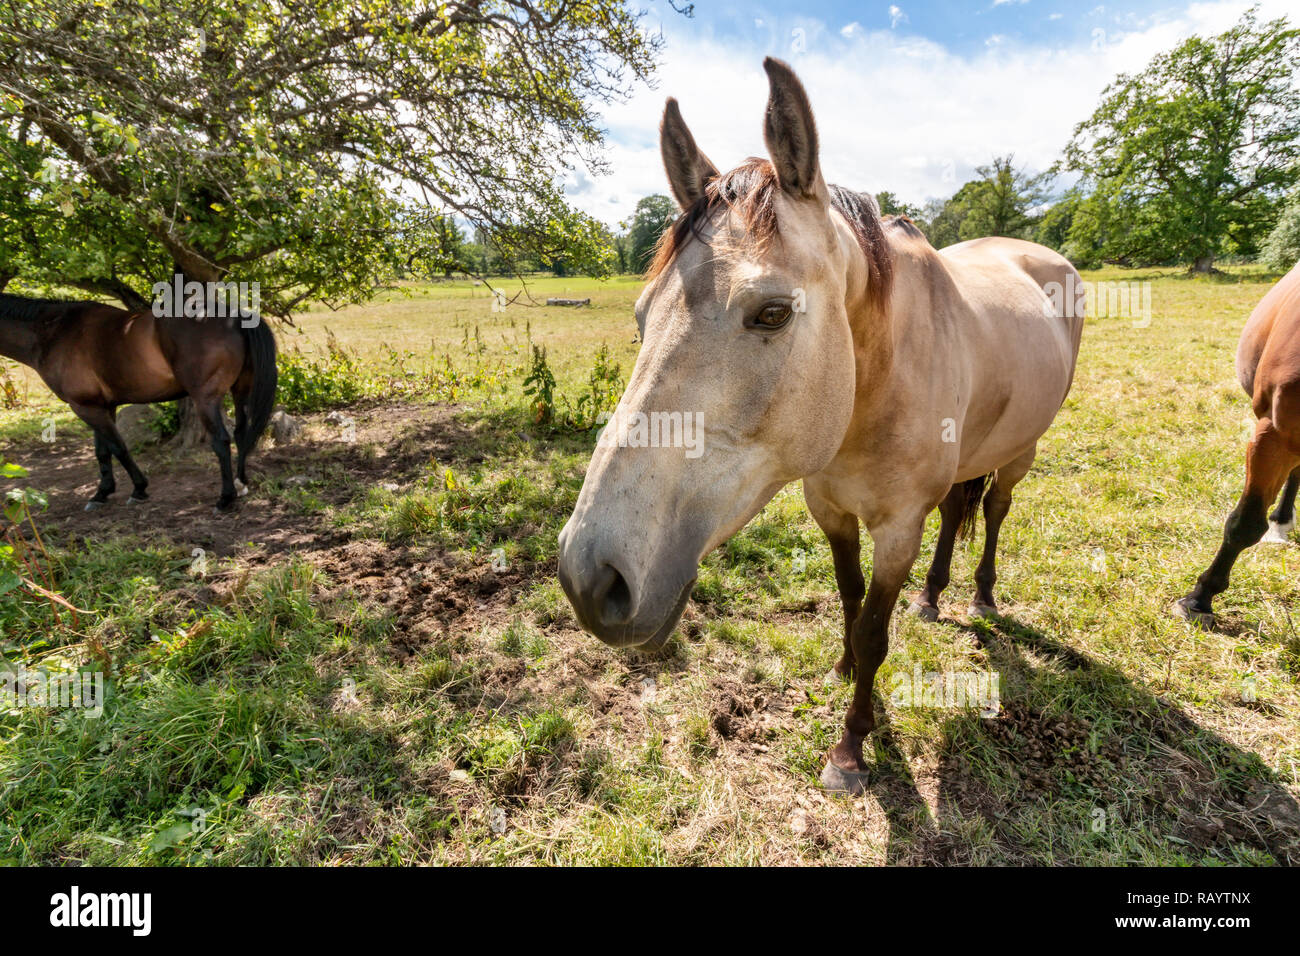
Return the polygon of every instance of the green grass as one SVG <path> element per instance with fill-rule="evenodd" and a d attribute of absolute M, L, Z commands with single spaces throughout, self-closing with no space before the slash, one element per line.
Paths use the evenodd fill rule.
<path fill-rule="evenodd" d="M 464 283 L 395 290 L 365 308 L 304 313 L 282 340 L 323 363 L 331 334 L 352 357 L 358 428 L 379 427 L 396 403 L 452 403 L 440 428 L 455 437 L 423 457 L 414 426 L 348 453 L 373 465 L 394 451 L 412 451 L 386 489 L 349 473 L 343 453 L 315 456 L 307 484 L 268 473 L 244 508 L 284 504 L 320 528 L 348 529 L 363 558 L 339 549 L 267 556 L 258 540 L 219 558 L 196 580 L 188 542 L 162 534 L 74 534 L 53 521 L 44 528 L 61 594 L 86 613 L 75 620 L 34 599 L 0 595 L 0 651 L 13 667 L 112 669 L 103 717 L 31 707 L 0 713 L 0 860 L 25 863 L 913 863 L 1176 864 L 1296 862 L 1300 818 L 1300 638 L 1291 621 L 1300 602 L 1300 551 L 1258 547 L 1242 556 L 1213 634 L 1191 630 L 1166 612 L 1208 562 L 1241 483 L 1247 406 L 1231 364 L 1242 322 L 1272 280 L 1250 269 L 1211 279 L 1107 269 L 1084 278 L 1153 281 L 1152 324 L 1105 316 L 1088 322 L 1074 390 L 1045 441 L 1003 529 L 998 591 L 1008 618 L 992 626 L 965 622 L 978 540 L 959 547 L 939 624 L 899 616 L 879 682 L 889 719 L 868 746 L 874 784 L 859 800 L 828 797 L 816 785 L 826 748 L 837 739 L 850 688 L 825 676 L 838 655 L 842 623 L 828 547 L 792 485 L 729 543 L 706 559 L 682 625 L 662 657 L 612 651 L 578 630 L 554 576 L 555 538 L 572 508 L 594 440 L 591 430 L 539 424 L 522 389 L 533 344 L 545 345 L 565 408 L 578 402 L 603 344 L 627 377 L 635 360 L 634 281 L 538 280 L 531 295 L 592 296 L 587 310 L 512 305 L 494 313 L 487 291 Z M 915 671 L 999 673 L 1002 714 L 901 705 L 888 692 Z M 44 416 L 73 429 L 66 411 L 29 386 L 25 406 L 0 412 L 0 448 L 14 461 L 38 445 Z M 933 517 L 913 584 L 922 578 L 938 527 Z M 304 382 L 302 409 L 329 407 L 325 399 Z M 361 561 L 386 560 L 382 574 L 360 573 Z"/>

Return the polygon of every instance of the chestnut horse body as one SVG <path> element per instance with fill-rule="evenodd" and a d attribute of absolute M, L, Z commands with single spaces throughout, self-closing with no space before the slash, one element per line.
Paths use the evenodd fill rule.
<path fill-rule="evenodd" d="M 130 312 L 98 303 L 32 299 L 0 294 L 0 354 L 34 368 L 54 394 L 67 403 L 93 431 L 101 481 L 86 510 L 102 507 L 116 490 L 112 461 L 116 457 L 133 481 L 132 502 L 146 499 L 148 481 L 134 461 L 116 426 L 116 410 L 120 405 L 155 403 L 191 396 L 208 433 L 221 468 L 222 490 L 215 509 L 230 510 L 247 481 L 246 462 L 270 418 L 277 385 L 276 346 L 272 330 L 260 319 L 155 316 L 151 311 Z M 238 466 L 232 465 L 229 434 L 221 411 L 225 394 L 233 394 L 236 417 L 234 438 L 239 454 Z"/>
<path fill-rule="evenodd" d="M 1245 489 L 1236 507 L 1228 517 L 1219 551 L 1192 591 L 1174 606 L 1177 614 L 1207 627 L 1214 624 L 1212 600 L 1228 588 L 1231 569 L 1240 553 L 1262 539 L 1283 543 L 1294 526 L 1294 504 L 1300 477 L 1300 262 L 1254 308 L 1240 339 L 1236 359 L 1237 378 L 1251 399 L 1256 424 L 1247 448 Z M 1281 489 L 1283 494 L 1272 516 L 1266 513 Z"/>
<path fill-rule="evenodd" d="M 943 518 L 934 561 L 913 610 L 936 618 L 956 536 L 982 498 L 987 534 L 971 612 L 993 614 L 994 553 L 1013 487 L 1024 475 L 1071 386 L 1083 324 L 1082 286 L 1069 261 L 1044 247 L 1014 239 L 980 239 L 936 252 L 909 220 L 880 218 L 873 199 L 825 184 L 820 171 L 815 124 L 805 92 L 787 65 L 767 60 L 771 90 L 764 131 L 772 162 L 753 160 L 724 175 L 700 152 L 671 99 L 662 126 L 662 149 L 671 186 L 686 215 L 668 232 L 636 310 L 644 341 L 632 377 L 590 464 L 574 513 L 560 536 L 559 578 L 583 626 L 612 645 L 654 647 L 668 638 L 690 593 L 701 558 L 740 529 L 785 484 L 802 478 L 808 507 L 830 542 L 845 615 L 844 650 L 836 670 L 857 681 L 842 740 L 831 752 L 822 780 L 831 789 L 858 790 L 865 782 L 862 742 L 873 727 L 873 676 L 886 655 L 890 617 L 920 547 L 926 517 L 937 505 Z M 679 413 L 703 424 L 702 453 L 635 440 L 634 422 Z M 875 545 L 870 587 L 862 576 L 859 524 L 865 524 Z"/>

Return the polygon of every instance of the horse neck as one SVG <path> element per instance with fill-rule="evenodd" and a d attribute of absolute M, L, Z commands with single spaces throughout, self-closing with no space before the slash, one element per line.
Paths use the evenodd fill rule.
<path fill-rule="evenodd" d="M 29 320 L 0 317 L 0 354 L 28 366 L 35 367 L 39 346 L 39 338 L 36 323 Z"/>
<path fill-rule="evenodd" d="M 872 294 L 869 278 L 871 271 L 864 252 L 855 244 L 846 279 L 846 307 L 853 338 L 858 387 L 858 412 L 866 410 L 860 406 L 884 400 L 895 361 L 896 335 L 896 314 L 892 296 L 880 297 Z M 901 273 L 892 240 L 887 239 L 894 264 L 893 285 L 895 289 L 909 281 L 909 277 Z"/>

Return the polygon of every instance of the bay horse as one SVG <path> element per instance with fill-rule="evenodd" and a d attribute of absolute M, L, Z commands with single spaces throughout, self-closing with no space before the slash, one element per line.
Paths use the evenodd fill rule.
<path fill-rule="evenodd" d="M 806 92 L 788 65 L 770 58 L 763 63 L 771 85 L 763 129 L 770 160 L 752 159 L 724 175 L 700 151 L 671 98 L 662 117 L 661 149 L 669 183 L 683 214 L 664 235 L 635 309 L 643 343 L 631 379 L 593 455 L 573 513 L 559 536 L 558 577 L 581 625 L 610 646 L 657 648 L 669 638 L 692 591 L 702 557 L 737 532 L 786 484 L 802 478 L 808 509 L 829 540 L 845 621 L 838 675 L 857 680 L 840 742 L 830 751 L 821 782 L 829 790 L 859 792 L 866 784 L 863 741 L 875 725 L 872 683 L 887 652 L 889 620 L 920 548 L 927 515 L 938 506 L 942 523 L 934 560 L 912 610 L 936 618 L 956 536 L 983 501 L 986 535 L 971 614 L 994 615 L 995 550 L 1014 486 L 1023 478 L 1072 383 L 1083 325 L 1082 301 L 1062 292 L 1083 287 L 1068 260 L 1044 247 L 1015 239 L 983 238 L 936 252 L 909 219 L 882 220 L 872 197 L 827 185 L 820 170 L 817 132 Z M 671 423 L 693 413 L 704 437 L 695 454 L 674 446 Z M 860 563 L 860 520 L 872 535 L 874 554 L 869 588 Z M 646 439 L 645 423 L 657 417 L 659 434 Z"/>
<path fill-rule="evenodd" d="M 154 403 L 192 397 L 220 464 L 222 487 L 215 511 L 228 512 L 247 483 L 246 462 L 271 417 L 277 385 L 276 342 L 272 331 L 257 315 L 249 328 L 242 318 L 156 316 L 152 310 L 129 311 L 94 302 L 34 299 L 0 293 L 0 354 L 33 368 L 49 388 L 93 430 L 101 481 L 85 510 L 101 508 L 116 490 L 112 461 L 115 456 L 134 483 L 129 502 L 146 501 L 148 480 L 134 461 L 116 426 L 116 411 L 119 405 Z M 238 452 L 237 478 L 231 462 L 231 439 L 221 411 L 226 393 L 233 394 L 236 419 L 234 437 Z"/>
<path fill-rule="evenodd" d="M 1214 626 L 1213 599 L 1228 588 L 1231 569 L 1242 551 L 1263 539 L 1284 543 L 1294 526 L 1296 490 L 1300 482 L 1300 262 L 1264 296 L 1250 315 L 1238 344 L 1236 370 L 1239 382 L 1250 398 L 1256 422 L 1246 453 L 1246 486 L 1237 504 L 1226 520 L 1222 543 L 1208 569 L 1198 579 L 1194 589 L 1174 605 L 1175 614 L 1203 627 Z M 1281 499 L 1271 516 L 1265 513 L 1281 490 Z"/>

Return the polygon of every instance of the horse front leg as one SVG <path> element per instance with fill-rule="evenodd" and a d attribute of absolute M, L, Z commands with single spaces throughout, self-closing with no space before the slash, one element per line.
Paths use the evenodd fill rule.
<path fill-rule="evenodd" d="M 116 490 L 112 469 L 112 458 L 116 457 L 130 476 L 135 487 L 129 501 L 136 502 L 146 500 L 148 480 L 130 455 L 127 445 L 117 429 L 115 422 L 115 410 L 105 407 L 70 404 L 73 410 L 92 430 L 95 436 L 95 451 L 100 470 L 100 483 L 96 493 L 88 502 L 86 510 L 92 510 L 102 506 Z"/>
<path fill-rule="evenodd" d="M 851 645 L 856 665 L 856 679 L 853 697 L 847 712 L 843 737 L 831 750 L 821 778 L 825 790 L 855 794 L 864 791 L 867 780 L 867 766 L 863 758 L 863 743 L 875 725 L 874 708 L 874 681 L 877 670 L 887 655 L 890 623 L 894 609 L 909 572 L 919 552 L 926 511 L 872 530 L 874 545 L 872 574 L 864 605 L 852 628 Z"/>
<path fill-rule="evenodd" d="M 855 659 L 851 641 L 853 627 L 860 614 L 866 589 L 860 558 L 860 535 L 859 520 L 856 515 L 840 510 L 815 494 L 805 483 L 805 496 L 810 512 L 827 538 L 831 549 L 837 586 L 840 596 L 844 615 L 843 654 L 834 667 L 835 673 L 844 678 L 851 678 L 855 671 Z"/>
<path fill-rule="evenodd" d="M 94 432 L 95 454 L 98 463 L 100 474 L 100 481 L 95 494 L 87 503 L 85 510 L 89 511 L 97 509 L 107 503 L 110 497 L 116 490 L 115 478 L 113 473 L 112 454 L 102 429 L 96 428 Z"/>

